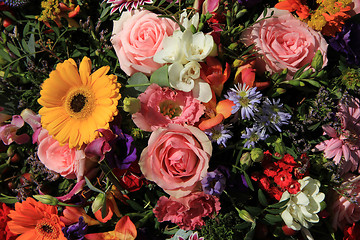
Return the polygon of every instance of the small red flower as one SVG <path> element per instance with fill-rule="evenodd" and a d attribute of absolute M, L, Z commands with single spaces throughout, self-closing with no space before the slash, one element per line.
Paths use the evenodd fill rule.
<path fill-rule="evenodd" d="M 133 192 L 139 190 L 142 186 L 144 182 L 144 177 L 143 177 L 138 164 L 138 161 L 134 161 L 128 169 L 120 170 L 122 169 L 113 169 L 113 173 L 115 174 L 118 179 L 121 186 L 130 192 Z"/>
<path fill-rule="evenodd" d="M 300 190 L 301 185 L 300 184 L 298 181 L 293 180 L 293 181 L 287 189 L 287 191 L 291 194 L 295 194 L 299 192 Z"/>
<path fill-rule="evenodd" d="M 274 163 L 270 163 L 264 166 L 264 174 L 269 177 L 275 177 L 278 173 L 280 171 L 279 167 L 275 164 Z"/>
<path fill-rule="evenodd" d="M 360 225 L 357 223 L 353 223 L 351 227 L 350 225 L 345 226 L 344 231 L 344 236 L 343 240 L 356 240 L 360 239 Z"/>
<path fill-rule="evenodd" d="M 279 172 L 274 178 L 275 183 L 281 188 L 283 189 L 287 189 L 291 184 L 293 182 L 292 175 L 288 172 L 284 170 L 284 171 Z"/>

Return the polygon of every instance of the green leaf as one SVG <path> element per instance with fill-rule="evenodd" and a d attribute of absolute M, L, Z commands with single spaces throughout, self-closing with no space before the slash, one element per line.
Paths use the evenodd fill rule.
<path fill-rule="evenodd" d="M 0 56 L 4 59 L 9 62 L 13 61 L 12 60 L 9 54 L 10 53 L 8 53 L 2 49 L 0 49 Z"/>
<path fill-rule="evenodd" d="M 293 79 L 298 79 L 303 72 L 304 72 L 305 68 L 309 66 L 309 64 L 306 64 L 302 67 L 294 74 Z"/>
<path fill-rule="evenodd" d="M 249 188 L 253 191 L 254 191 L 254 188 L 252 184 L 251 180 L 249 176 L 246 172 L 243 172 L 246 182 Z"/>
<path fill-rule="evenodd" d="M 27 43 L 26 43 L 25 39 L 22 39 L 21 44 L 22 42 L 22 46 L 27 53 L 31 53 Z"/>
<path fill-rule="evenodd" d="M 144 84 L 144 86 L 136 86 L 134 87 L 137 91 L 144 92 L 147 88 L 149 84 L 149 81 L 146 75 L 140 72 L 136 72 L 138 73 L 133 74 L 128 81 L 128 84 L 131 85 L 139 85 Z"/>
<path fill-rule="evenodd" d="M 282 219 L 280 215 L 266 214 L 264 218 L 264 220 L 268 222 L 269 224 L 274 225 L 277 223 L 282 221 Z"/>
<path fill-rule="evenodd" d="M 7 43 L 7 45 L 10 51 L 16 55 L 16 56 L 21 57 L 21 55 L 17 47 L 16 47 L 12 44 L 11 43 Z"/>
<path fill-rule="evenodd" d="M 307 70 L 301 74 L 299 78 L 301 79 L 305 79 L 309 77 L 313 71 L 314 70 L 310 68 L 310 69 Z"/>
<path fill-rule="evenodd" d="M 266 207 L 267 205 L 268 207 L 268 202 L 266 198 L 266 197 L 261 189 L 258 189 L 258 197 L 260 204 Z"/>
<path fill-rule="evenodd" d="M 29 39 L 28 44 L 27 42 L 30 52 L 31 53 L 35 53 L 35 38 L 34 34 L 31 34 Z M 34 57 L 35 57 L 35 54 L 31 55 Z"/>
<path fill-rule="evenodd" d="M 291 80 L 287 82 L 289 84 L 297 87 L 301 85 L 301 81 L 297 80 Z"/>
<path fill-rule="evenodd" d="M 277 209 L 270 209 L 266 208 L 265 210 L 270 213 L 273 214 L 275 214 L 276 215 L 281 213 L 287 208 L 285 207 Z"/>
<path fill-rule="evenodd" d="M 248 233 L 245 235 L 244 240 L 251 240 L 253 239 L 255 234 L 256 222 L 252 223 L 251 227 Z"/>
<path fill-rule="evenodd" d="M 17 198 L 0 197 L 0 202 L 2 202 L 6 204 L 14 204 L 14 203 L 18 202 Z"/>
<path fill-rule="evenodd" d="M 169 82 L 168 71 L 168 65 L 165 65 L 158 69 L 151 75 L 150 80 L 151 83 L 155 83 L 162 87 L 166 87 L 170 86 Z"/>
<path fill-rule="evenodd" d="M 240 230 L 247 228 L 251 225 L 253 225 L 251 223 L 247 222 L 243 222 L 234 226 L 235 229 Z"/>
<path fill-rule="evenodd" d="M 260 215 L 263 210 L 264 209 L 262 209 L 258 207 L 248 206 L 243 207 L 245 208 L 245 210 L 249 212 L 251 216 L 252 216 L 256 217 Z"/>
<path fill-rule="evenodd" d="M 106 193 L 101 190 L 92 185 L 92 184 L 89 179 L 85 176 L 85 180 L 88 187 L 92 190 L 96 192 L 102 193 L 104 194 Z"/>
<path fill-rule="evenodd" d="M 321 85 L 318 81 L 312 80 L 305 80 L 305 81 L 314 86 L 320 88 L 321 86 Z"/>
<path fill-rule="evenodd" d="M 103 20 L 103 18 L 107 15 L 110 10 L 111 10 L 112 6 L 111 5 L 107 7 L 102 11 L 102 12 L 100 16 L 100 19 Z"/>
<path fill-rule="evenodd" d="M 287 199 L 282 201 L 268 206 L 268 208 L 281 208 L 285 206 L 289 201 L 291 199 Z"/>
<path fill-rule="evenodd" d="M 136 202 L 132 200 L 129 199 L 125 201 L 133 208 L 133 209 L 138 211 L 140 212 L 144 212 L 145 210 L 141 205 Z"/>

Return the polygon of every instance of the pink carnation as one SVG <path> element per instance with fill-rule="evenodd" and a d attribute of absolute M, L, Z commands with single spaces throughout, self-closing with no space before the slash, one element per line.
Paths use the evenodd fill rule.
<path fill-rule="evenodd" d="M 333 160 L 340 168 L 340 174 L 343 174 L 349 171 L 355 171 L 357 168 L 360 173 L 360 168 L 358 168 L 360 159 L 360 141 L 359 137 L 360 133 L 360 123 L 357 121 L 360 117 L 360 100 L 355 98 L 348 101 L 342 100 L 339 104 L 339 111 L 337 115 L 341 118 L 341 129 L 338 131 L 332 127 L 327 125 L 323 126 L 324 134 L 328 135 L 331 139 L 325 141 L 315 146 L 315 150 L 324 151 L 324 156 L 327 158 L 333 158 Z"/>
<path fill-rule="evenodd" d="M 140 111 L 132 115 L 132 118 L 135 124 L 141 129 L 145 131 L 153 131 L 160 127 L 165 127 L 170 123 L 194 125 L 204 113 L 204 107 L 199 100 L 195 99 L 190 92 L 175 91 L 166 87 L 162 88 L 156 84 L 153 84 L 148 87 L 144 93 L 140 94 L 138 98 L 141 103 L 141 107 Z"/>
<path fill-rule="evenodd" d="M 339 189 L 341 194 L 336 193 L 336 198 L 332 205 L 331 209 L 333 214 L 332 219 L 332 225 L 334 229 L 340 228 L 342 230 L 347 224 L 351 224 L 360 220 L 360 208 L 358 204 L 360 201 L 360 179 L 358 176 L 348 173 L 343 176 L 344 181 Z"/>
<path fill-rule="evenodd" d="M 215 213 L 217 214 L 221 208 L 220 205 L 219 199 L 215 196 L 203 193 L 204 192 L 196 192 L 181 198 L 176 198 L 172 197 L 168 198 L 164 196 L 160 197 L 156 206 L 153 211 L 159 222 L 170 221 L 176 224 L 181 228 L 185 230 L 193 230 L 199 228 L 205 224 L 203 217 L 213 217 Z"/>

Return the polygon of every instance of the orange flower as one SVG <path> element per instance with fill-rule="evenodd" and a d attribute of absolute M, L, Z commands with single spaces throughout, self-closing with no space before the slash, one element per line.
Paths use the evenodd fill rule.
<path fill-rule="evenodd" d="M 57 214 L 57 210 L 56 206 L 47 205 L 36 201 L 32 198 L 28 198 L 21 203 L 15 203 L 15 210 L 11 210 L 9 216 L 12 220 L 8 222 L 8 226 L 11 231 L 16 234 L 22 234 L 16 239 L 21 240 L 39 239 L 44 240 L 66 240 L 63 233 L 61 229 L 65 226 L 60 220 Z"/>
<path fill-rule="evenodd" d="M 206 64 L 204 63 L 200 63 L 201 67 L 200 76 L 201 74 L 201 79 L 202 79 L 208 83 L 217 96 L 220 96 L 223 89 L 223 87 L 224 83 L 228 80 L 231 71 L 230 66 L 227 62 L 226 65 L 224 72 L 221 63 L 217 58 L 213 57 L 207 57 L 206 60 Z"/>
<path fill-rule="evenodd" d="M 301 0 L 286 0 L 280 2 L 275 5 L 275 8 L 283 10 L 287 10 L 290 12 L 295 12 L 296 10 L 296 14 L 300 17 L 299 18 L 303 20 L 307 18 L 310 14 L 310 10 L 309 10 L 308 6 L 304 5 Z"/>
<path fill-rule="evenodd" d="M 63 211 L 63 216 L 60 216 L 60 220 L 66 225 L 70 225 L 78 222 L 79 221 L 79 217 L 83 217 L 85 223 L 89 226 L 100 224 L 100 222 L 92 218 L 88 215 L 86 213 L 84 209 L 79 207 L 76 207 L 66 206 L 64 210 Z"/>
<path fill-rule="evenodd" d="M 239 67 L 238 68 L 235 74 L 234 83 L 236 84 L 238 83 L 245 84 L 250 87 L 257 87 L 258 91 L 266 88 L 270 85 L 270 81 L 260 82 L 255 80 L 255 61 L 250 61 L 250 62 Z"/>
<path fill-rule="evenodd" d="M 339 11 L 333 14 L 326 13 L 322 13 L 322 14 L 325 19 L 327 23 L 326 24 L 322 30 L 321 33 L 326 36 L 335 36 L 336 32 L 341 32 L 342 28 L 345 23 L 345 19 L 346 20 L 351 17 L 350 16 L 348 12 L 351 10 L 351 6 L 347 6 L 343 7 L 343 4 L 339 2 L 334 3 L 334 8 L 338 8 L 340 10 Z"/>
<path fill-rule="evenodd" d="M 85 235 L 85 238 L 89 240 L 133 240 L 135 239 L 137 235 L 137 231 L 135 226 L 132 222 L 128 216 L 123 216 L 118 222 L 115 227 L 115 229 L 116 230 L 103 233 L 97 233 L 89 234 Z"/>
<path fill-rule="evenodd" d="M 202 119 L 198 127 L 203 131 L 207 129 L 209 129 L 219 124 L 225 119 L 231 116 L 232 107 L 235 105 L 231 100 L 226 99 L 221 101 L 216 104 L 216 98 L 213 96 L 212 100 L 208 103 L 205 104 L 206 107 L 205 114 L 207 118 Z"/>

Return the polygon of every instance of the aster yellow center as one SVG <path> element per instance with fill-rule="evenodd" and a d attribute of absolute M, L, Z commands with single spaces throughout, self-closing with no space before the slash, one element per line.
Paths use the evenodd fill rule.
<path fill-rule="evenodd" d="M 72 118 L 81 119 L 86 118 L 91 115 L 94 109 L 95 105 L 95 97 L 93 91 L 86 87 L 81 87 L 79 88 L 75 88 L 69 91 L 65 99 L 65 108 L 67 112 Z"/>
<path fill-rule="evenodd" d="M 35 228 L 38 233 L 47 239 L 57 239 L 59 236 L 59 230 L 48 221 L 44 220 L 37 223 L 37 224 Z"/>

